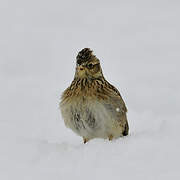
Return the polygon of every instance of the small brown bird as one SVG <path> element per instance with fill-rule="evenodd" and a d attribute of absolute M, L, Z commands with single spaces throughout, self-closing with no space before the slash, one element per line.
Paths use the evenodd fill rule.
<path fill-rule="evenodd" d="M 92 52 L 89 48 L 84 48 L 77 54 L 76 70 L 75 74 L 74 79 L 71 84 L 63 93 L 60 104 L 61 113 L 64 120 L 66 126 L 71 129 L 77 134 L 83 137 L 84 143 L 94 138 L 102 138 L 112 140 L 112 139 L 128 135 L 129 128 L 126 114 L 127 110 L 126 106 L 118 90 L 105 79 L 103 75 L 99 60 Z"/>

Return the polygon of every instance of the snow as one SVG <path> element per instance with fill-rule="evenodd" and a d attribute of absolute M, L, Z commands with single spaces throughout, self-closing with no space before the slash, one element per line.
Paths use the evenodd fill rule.
<path fill-rule="evenodd" d="M 0 0 L 0 86 L 1 90 L 0 99 L 0 180 L 27 180 L 92 179 L 120 179 L 127 180 L 131 179 L 166 180 L 172 179 L 176 180 L 180 179 L 179 163 L 180 159 L 180 143 L 179 139 L 180 115 L 179 109 L 180 97 L 180 74 L 179 70 L 180 62 L 180 27 L 179 23 L 180 15 L 179 8 L 180 2 L 175 0 L 169 1 L 154 0 L 150 1 L 133 0 L 127 1 L 81 1 L 33 0 L 29 1 L 15 0 Z M 128 107 L 128 116 L 130 127 L 130 136 L 112 141 L 97 139 L 91 141 L 84 145 L 82 139 L 66 128 L 60 114 L 58 107 L 60 96 L 64 89 L 69 85 L 73 78 L 75 67 L 75 59 L 77 52 L 86 46 L 92 48 L 101 62 L 105 78 L 119 89 Z"/>
<path fill-rule="evenodd" d="M 116 111 L 119 112 L 121 110 L 118 108 L 116 108 Z"/>

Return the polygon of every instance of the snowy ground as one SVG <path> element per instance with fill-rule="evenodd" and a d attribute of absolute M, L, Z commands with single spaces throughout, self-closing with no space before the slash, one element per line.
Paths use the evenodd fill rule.
<path fill-rule="evenodd" d="M 158 0 L 148 1 L 133 0 L 127 1 L 89 1 L 33 0 L 29 1 L 17 0 L 0 0 L 0 86 L 1 90 L 0 97 L 0 180 L 40 180 L 83 179 L 89 180 L 104 179 L 142 180 L 146 179 L 151 180 L 180 180 L 180 174 L 180 139 L 180 113 L 179 109 L 180 97 L 180 74 L 179 70 L 180 64 L 180 10 L 179 12 L 180 2 L 175 0 L 169 1 L 162 1 Z M 105 77 L 119 89 L 129 109 L 128 117 L 130 125 L 130 133 L 128 137 L 109 142 L 101 139 L 94 140 L 84 145 L 81 139 L 65 127 L 58 108 L 59 99 L 62 92 L 71 82 L 74 74 L 75 62 L 75 57 L 78 51 L 85 47 L 92 48 L 101 61 Z"/>

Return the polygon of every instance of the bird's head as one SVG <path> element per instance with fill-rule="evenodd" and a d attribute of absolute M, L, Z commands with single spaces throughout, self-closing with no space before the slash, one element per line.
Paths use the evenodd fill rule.
<path fill-rule="evenodd" d="M 78 54 L 76 58 L 77 62 L 76 63 L 76 72 L 75 76 L 81 78 L 89 78 L 93 79 L 98 78 L 103 76 L 102 73 L 102 72 L 99 59 L 93 54 L 93 51 L 88 48 L 83 48 Z"/>

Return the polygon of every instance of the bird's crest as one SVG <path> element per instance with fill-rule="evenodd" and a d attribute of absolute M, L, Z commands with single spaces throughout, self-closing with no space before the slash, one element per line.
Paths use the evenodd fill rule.
<path fill-rule="evenodd" d="M 88 48 L 85 48 L 81 50 L 78 54 L 76 58 L 77 60 L 77 62 L 79 65 L 89 60 L 93 57 L 94 57 L 93 52 L 92 54 L 93 51 L 92 50 Z"/>

